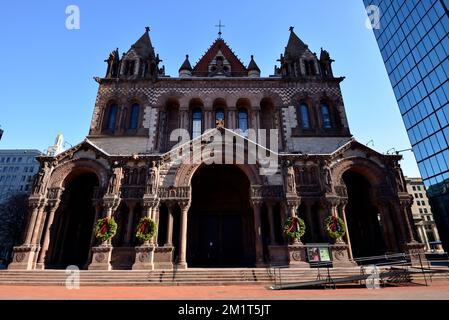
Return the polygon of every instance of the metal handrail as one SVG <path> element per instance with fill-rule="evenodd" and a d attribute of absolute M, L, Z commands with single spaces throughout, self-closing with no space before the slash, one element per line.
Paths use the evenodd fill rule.
<path fill-rule="evenodd" d="M 425 268 L 421 257 L 422 253 L 417 254 L 405 253 L 394 253 L 390 254 L 387 254 L 375 256 L 354 258 L 348 260 L 354 262 L 364 262 L 376 260 L 393 260 L 389 261 L 373 263 L 373 265 L 382 267 L 383 266 L 403 266 L 405 267 L 412 266 L 410 261 L 406 258 L 418 255 L 420 263 L 420 268 L 425 280 L 426 286 L 428 285 L 428 278 L 432 282 L 431 275 L 429 278 L 425 277 L 426 269 L 432 273 L 431 265 L 429 261 L 427 261 L 427 268 Z M 271 263 L 269 267 L 273 269 L 272 273 L 274 276 L 274 286 L 282 285 L 282 274 L 281 269 L 288 268 L 291 266 L 289 265 L 283 265 L 271 266 Z M 321 277 L 320 268 L 327 267 L 327 276 L 331 281 L 329 266 L 329 262 L 314 262 L 314 266 L 317 267 L 318 271 L 317 279 Z M 436 260 L 439 261 L 445 261 L 443 260 Z"/>

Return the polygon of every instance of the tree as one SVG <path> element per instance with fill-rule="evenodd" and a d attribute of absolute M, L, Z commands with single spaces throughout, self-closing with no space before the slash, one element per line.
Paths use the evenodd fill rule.
<path fill-rule="evenodd" d="M 0 205 L 0 261 L 2 258 L 2 252 L 7 253 L 11 251 L 14 246 L 21 244 L 23 238 L 27 214 L 27 201 L 28 195 L 26 194 L 20 193 L 11 196 L 8 200 Z"/>

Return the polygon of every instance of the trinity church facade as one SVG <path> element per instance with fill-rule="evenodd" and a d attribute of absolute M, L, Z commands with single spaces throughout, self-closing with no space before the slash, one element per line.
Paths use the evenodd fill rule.
<path fill-rule="evenodd" d="M 313 53 L 291 28 L 287 45 L 271 76 L 263 78 L 253 56 L 247 65 L 241 61 L 220 35 L 194 66 L 187 55 L 176 77 L 167 76 L 150 38 L 148 27 L 142 37 L 121 56 L 117 48 L 108 58 L 106 76 L 95 79 L 99 85 L 88 136 L 81 143 L 57 155 L 39 157 L 42 168 L 37 176 L 29 202 L 29 218 L 23 244 L 15 248 L 10 269 L 41 269 L 62 268 L 71 265 L 93 270 L 134 269 L 143 270 L 204 267 L 261 267 L 271 265 L 309 266 L 306 250 L 308 244 L 328 243 L 333 266 L 352 266 L 353 258 L 381 255 L 386 253 L 419 251 L 423 246 L 417 242 L 411 211 L 411 198 L 406 190 L 404 177 L 399 164 L 401 156 L 381 154 L 356 141 L 350 133 L 340 86 L 344 78 L 333 75 L 331 55 L 322 49 L 319 55 Z M 113 238 L 103 242 L 97 241 L 94 231 L 95 222 L 102 217 L 115 217 L 117 232 Z M 301 216 L 306 226 L 304 237 L 293 241 L 284 235 L 283 226 L 287 217 Z M 327 236 L 323 223 L 327 216 L 337 216 L 345 222 L 347 231 L 337 242 Z M 151 217 L 157 224 L 157 233 L 151 240 L 142 242 L 135 238 L 136 227 L 142 217 Z M 247 161 L 256 149 L 264 156 L 275 156 L 277 169 L 269 174 L 262 174 L 263 164 L 257 156 L 254 162 Z M 210 163 L 224 150 L 235 150 L 230 162 Z M 210 148 L 210 137 L 229 132 L 232 138 Z M 190 136 L 186 143 L 175 133 L 178 128 Z M 244 154 L 238 162 L 238 149 Z M 182 153 L 182 161 L 173 161 Z"/>

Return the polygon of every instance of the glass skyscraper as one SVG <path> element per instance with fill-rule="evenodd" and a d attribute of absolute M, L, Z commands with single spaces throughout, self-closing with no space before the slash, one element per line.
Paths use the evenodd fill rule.
<path fill-rule="evenodd" d="M 396 96 L 402 117 L 423 179 L 425 184 L 435 218 L 445 250 L 449 252 L 449 80 L 449 16 L 448 12 L 449 0 L 364 0 L 387 71 Z"/>

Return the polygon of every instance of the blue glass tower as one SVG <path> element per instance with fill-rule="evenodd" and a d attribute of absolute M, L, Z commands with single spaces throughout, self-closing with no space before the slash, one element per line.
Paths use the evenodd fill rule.
<path fill-rule="evenodd" d="M 425 184 L 435 218 L 445 250 L 449 252 L 449 80 L 449 16 L 448 12 L 449 0 L 364 0 L 365 6 L 374 6 L 367 10 L 372 22 L 374 31 L 400 110 L 421 174 Z"/>

